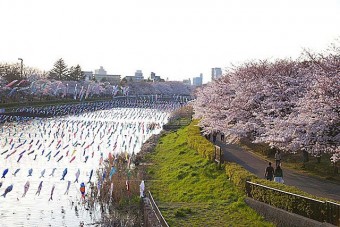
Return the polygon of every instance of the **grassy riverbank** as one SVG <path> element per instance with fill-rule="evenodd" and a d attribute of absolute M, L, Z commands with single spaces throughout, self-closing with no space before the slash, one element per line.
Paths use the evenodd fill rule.
<path fill-rule="evenodd" d="M 160 208 L 162 213 L 170 226 L 272 226 L 272 224 L 267 222 L 253 210 L 246 205 L 243 201 L 244 197 L 232 184 L 228 179 L 224 170 L 217 170 L 216 165 L 203 158 L 187 145 L 187 139 L 188 127 L 162 136 L 157 146 L 155 151 L 147 156 L 147 160 L 153 164 L 148 167 L 148 173 L 152 180 L 152 184 L 148 185 L 152 192 Z"/>

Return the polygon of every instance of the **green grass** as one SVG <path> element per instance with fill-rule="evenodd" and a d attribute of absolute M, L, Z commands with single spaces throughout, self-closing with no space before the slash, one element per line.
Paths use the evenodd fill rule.
<path fill-rule="evenodd" d="M 227 178 L 224 169 L 218 170 L 215 164 L 208 161 L 199 156 L 196 151 L 188 147 L 186 142 L 187 138 L 187 127 L 186 127 L 175 132 L 167 134 L 161 138 L 155 152 L 147 156 L 148 161 L 154 163 L 148 169 L 148 173 L 153 180 L 150 186 L 151 191 L 163 214 L 170 226 L 273 226 L 271 223 L 267 222 L 253 210 L 245 204 L 243 194 L 237 190 Z"/>
<path fill-rule="evenodd" d="M 283 157 L 283 163 L 285 163 L 288 168 L 294 169 L 298 171 L 304 172 L 314 176 L 319 177 L 330 180 L 335 181 L 340 183 L 340 174 L 334 174 L 334 167 L 330 161 L 330 157 L 332 157 L 328 154 L 324 154 L 321 158 L 321 160 L 319 164 L 318 161 L 316 157 L 309 157 L 309 162 L 303 163 L 301 154 L 288 154 Z"/>

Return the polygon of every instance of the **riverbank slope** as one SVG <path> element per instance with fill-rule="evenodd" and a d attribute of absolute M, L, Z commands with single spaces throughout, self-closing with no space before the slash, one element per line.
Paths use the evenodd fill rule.
<path fill-rule="evenodd" d="M 244 197 L 232 184 L 228 179 L 224 170 L 218 170 L 215 164 L 210 162 L 198 155 L 196 151 L 190 148 L 187 143 L 188 126 L 177 131 L 166 134 L 161 137 L 155 151 L 146 156 L 146 161 L 153 163 L 147 169 L 148 175 L 152 178 L 148 186 L 153 194 L 163 215 L 170 226 L 274 226 L 267 221 L 244 203 Z"/>

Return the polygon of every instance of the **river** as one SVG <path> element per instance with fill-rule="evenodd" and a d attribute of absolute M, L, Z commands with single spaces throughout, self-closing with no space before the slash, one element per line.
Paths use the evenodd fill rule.
<path fill-rule="evenodd" d="M 167 122 L 169 112 L 161 110 L 133 108 L 117 108 L 109 110 L 105 110 L 82 114 L 75 116 L 67 116 L 54 118 L 34 119 L 30 121 L 6 123 L 0 126 L 0 173 L 2 177 L 4 170 L 9 169 L 6 175 L 0 181 L 2 185 L 0 192 L 1 196 L 9 185 L 13 185 L 13 189 L 4 197 L 0 197 L 0 226 L 12 227 L 17 226 L 79 226 L 82 221 L 86 226 L 101 220 L 101 214 L 99 210 L 89 210 L 83 204 L 80 189 L 80 183 L 84 181 L 88 192 L 90 174 L 93 169 L 93 175 L 90 181 L 95 183 L 96 179 L 95 171 L 101 166 L 110 153 L 114 155 L 121 153 L 131 154 L 138 153 L 142 144 L 152 135 L 160 132 L 163 124 Z M 29 181 L 28 191 L 24 197 L 24 187 Z M 67 173 L 62 181 L 61 177 L 66 167 Z M 38 188 L 42 181 L 42 187 L 39 195 Z M 76 176 L 78 169 L 80 174 L 76 183 Z M 29 169 L 32 169 L 32 173 L 29 177 Z M 70 180 L 70 185 L 68 193 L 67 188 Z M 53 195 L 50 194 L 54 186 Z"/>

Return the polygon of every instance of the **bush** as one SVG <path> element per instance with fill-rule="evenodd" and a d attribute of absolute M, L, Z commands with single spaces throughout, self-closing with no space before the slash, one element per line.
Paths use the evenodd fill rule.
<path fill-rule="evenodd" d="M 244 169 L 243 167 L 235 163 L 226 163 L 225 168 L 227 177 L 239 188 L 243 191 L 245 192 L 246 181 L 248 180 L 252 181 L 252 180 L 257 178 L 257 176 Z"/>
<path fill-rule="evenodd" d="M 244 169 L 243 167 L 235 163 L 226 163 L 225 168 L 226 174 L 232 182 L 244 192 L 246 192 L 246 181 L 250 181 L 270 188 L 263 187 L 261 186 L 251 185 L 250 196 L 254 199 L 268 204 L 287 211 L 320 221 L 325 221 L 322 219 L 325 215 L 327 210 L 326 204 L 321 203 L 316 201 L 310 201 L 313 199 L 321 201 L 326 201 L 326 199 L 317 197 L 309 194 L 297 188 L 292 186 L 288 186 L 283 184 L 263 179 L 259 179 L 258 177 Z M 276 189 L 276 190 L 269 189 L 271 188 Z"/>
<path fill-rule="evenodd" d="M 319 202 L 313 200 L 325 201 L 325 198 L 319 198 L 304 192 L 299 189 L 295 187 L 282 184 L 262 179 L 254 179 L 253 182 L 273 188 L 278 190 L 274 190 L 267 188 L 261 186 L 251 185 L 251 197 L 256 200 L 260 201 L 284 210 L 310 218 L 316 220 L 323 222 L 323 217 L 324 218 L 327 211 L 327 207 L 326 203 Z"/>
<path fill-rule="evenodd" d="M 189 146 L 190 147 L 197 151 L 201 156 L 207 159 L 212 161 L 214 160 L 214 156 L 215 148 L 213 144 L 205 138 L 206 137 L 201 136 L 200 130 L 198 126 L 198 120 L 195 120 L 191 122 L 191 123 L 188 127 L 188 131 L 187 142 Z"/>

